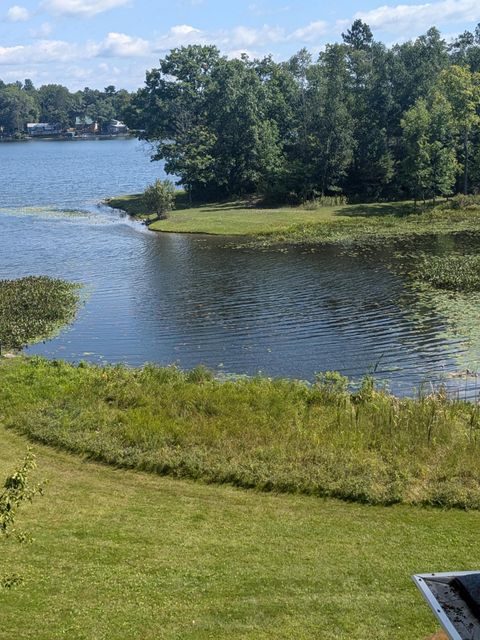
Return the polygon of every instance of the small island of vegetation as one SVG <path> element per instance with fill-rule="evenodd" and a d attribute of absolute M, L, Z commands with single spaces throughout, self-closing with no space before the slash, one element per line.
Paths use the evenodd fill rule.
<path fill-rule="evenodd" d="M 64 325 L 72 321 L 75 316 L 79 300 L 79 285 L 65 281 L 44 276 L 31 276 L 14 280 L 0 280 L 0 344 L 3 349 L 18 350 L 29 344 L 50 337 Z"/>

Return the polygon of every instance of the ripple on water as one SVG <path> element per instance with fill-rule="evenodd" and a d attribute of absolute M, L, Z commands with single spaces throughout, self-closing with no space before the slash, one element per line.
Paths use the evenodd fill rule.
<path fill-rule="evenodd" d="M 287 253 L 229 249 L 223 239 L 154 234 L 105 207 L 94 204 L 109 195 L 139 191 L 162 172 L 135 143 L 115 143 L 2 145 L 0 160 L 7 169 L 5 193 L 0 211 L 0 266 L 3 278 L 41 273 L 85 283 L 90 294 L 74 325 L 50 342 L 29 348 L 29 352 L 75 361 L 86 359 L 96 362 L 124 362 L 137 366 L 147 361 L 191 367 L 201 363 L 226 373 L 262 373 L 312 380 L 316 371 L 337 370 L 356 379 L 374 370 L 377 378 L 388 381 L 395 392 L 408 392 L 426 380 L 445 380 L 460 387 L 463 383 L 447 378 L 479 351 L 480 337 L 473 334 L 480 323 L 460 321 L 460 302 L 453 312 L 446 302 L 422 297 L 386 266 L 393 261 L 391 252 L 350 255 L 330 248 L 315 253 L 292 250 Z M 472 305 L 471 317 L 478 316 L 479 302 Z"/>

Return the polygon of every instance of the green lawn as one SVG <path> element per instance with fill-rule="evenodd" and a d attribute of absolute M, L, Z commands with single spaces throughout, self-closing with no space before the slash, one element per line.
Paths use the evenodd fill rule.
<path fill-rule="evenodd" d="M 286 228 L 294 223 L 309 224 L 331 219 L 336 213 L 336 208 L 327 207 L 310 210 L 295 208 L 266 209 L 262 208 L 244 208 L 233 205 L 214 204 L 202 207 L 182 210 L 172 212 L 168 219 L 155 222 L 148 227 L 155 231 L 193 233 L 204 233 L 218 235 L 256 235 Z"/>
<path fill-rule="evenodd" d="M 0 591 L 0 638 L 7 640 L 68 638 L 95 640 L 222 639 L 335 639 L 420 640 L 438 627 L 409 578 L 416 571 L 474 569 L 480 565 L 478 538 L 480 513 L 406 507 L 370 507 L 310 497 L 267 494 L 164 478 L 102 466 L 48 448 L 35 446 L 38 460 L 37 478 L 49 480 L 45 494 L 20 512 L 18 524 L 34 533 L 35 541 L 30 545 L 5 546 L 0 557 L 0 573 L 15 571 L 23 575 L 25 584 L 10 591 Z M 4 477 L 26 450 L 25 439 L 0 427 L 0 477 Z"/>
<path fill-rule="evenodd" d="M 240 201 L 208 204 L 196 207 L 187 207 L 183 194 L 177 201 L 177 209 L 171 212 L 167 220 L 156 221 L 149 225 L 150 230 L 158 231 L 186 233 L 201 233 L 217 235 L 254 235 L 284 229 L 295 223 L 309 224 L 331 219 L 345 207 L 319 207 L 315 209 L 309 209 L 300 207 L 264 208 L 252 206 L 246 201 Z M 111 206 L 125 211 L 132 216 L 147 219 L 154 216 L 144 209 L 140 194 L 135 194 L 108 199 L 107 203 Z"/>
<path fill-rule="evenodd" d="M 156 231 L 186 233 L 200 233 L 231 236 L 252 236 L 251 243 L 259 246 L 330 243 L 383 241 L 390 238 L 402 238 L 435 233 L 452 233 L 466 231 L 478 232 L 480 228 L 480 209 L 479 205 L 452 208 L 447 204 L 441 203 L 434 207 L 431 203 L 415 208 L 412 202 L 379 203 L 325 207 L 312 205 L 306 206 L 274 208 L 258 207 L 247 201 L 238 201 L 223 203 L 215 203 L 191 207 L 185 202 L 185 195 L 181 193 L 178 197 L 176 209 L 170 213 L 168 219 L 150 222 L 149 229 Z M 106 201 L 108 205 L 125 211 L 130 215 L 148 221 L 156 218 L 144 208 L 140 194 L 112 198 Z"/>

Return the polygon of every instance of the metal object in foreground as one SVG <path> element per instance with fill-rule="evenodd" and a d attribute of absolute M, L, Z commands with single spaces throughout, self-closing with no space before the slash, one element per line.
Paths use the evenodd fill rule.
<path fill-rule="evenodd" d="M 478 601 L 478 590 L 480 586 L 480 571 L 469 571 L 466 572 L 421 574 L 413 576 L 413 581 L 419 589 L 448 636 L 452 640 L 480 640 L 480 601 Z"/>

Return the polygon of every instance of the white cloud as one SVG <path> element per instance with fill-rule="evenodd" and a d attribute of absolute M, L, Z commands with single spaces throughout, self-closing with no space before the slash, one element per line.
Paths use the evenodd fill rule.
<path fill-rule="evenodd" d="M 234 28 L 231 32 L 226 35 L 225 40 L 230 46 L 241 47 L 249 47 L 256 46 L 268 43 L 284 41 L 285 39 L 285 30 L 281 28 L 264 25 L 262 28 L 258 29 L 240 26 Z"/>
<path fill-rule="evenodd" d="M 173 48 L 195 44 L 207 45 L 209 44 L 217 46 L 231 57 L 240 55 L 240 52 L 245 52 L 252 47 L 287 41 L 288 35 L 283 28 L 265 25 L 258 29 L 242 26 L 237 26 L 232 29 L 213 32 L 206 32 L 186 24 L 172 27 L 166 34 L 158 38 L 155 45 L 155 51 L 164 52 Z"/>
<path fill-rule="evenodd" d="M 79 46 L 64 41 L 42 40 L 34 44 L 30 45 L 21 45 L 9 47 L 0 47 L 0 65 L 35 64 L 49 62 L 62 62 L 75 59 L 79 54 Z"/>
<path fill-rule="evenodd" d="M 155 46 L 155 50 L 163 52 L 177 47 L 186 46 L 190 44 L 209 44 L 213 41 L 202 31 L 189 25 L 184 24 L 174 26 L 165 34 L 158 39 Z"/>
<path fill-rule="evenodd" d="M 109 57 L 139 57 L 148 55 L 151 51 L 151 44 L 146 40 L 120 33 L 110 32 L 102 43 L 93 45 L 91 50 L 94 55 Z"/>
<path fill-rule="evenodd" d="M 124 6 L 130 3 L 130 0 L 45 0 L 42 5 L 44 9 L 56 15 L 62 15 L 78 17 L 91 17 L 112 9 Z"/>
<path fill-rule="evenodd" d="M 6 20 L 10 22 L 23 22 L 29 20 L 30 16 L 29 10 L 22 6 L 14 5 L 9 8 L 6 14 Z"/>
<path fill-rule="evenodd" d="M 38 28 L 34 29 L 30 29 L 30 37 L 35 38 L 44 39 L 49 37 L 52 33 L 54 29 L 52 24 L 48 22 L 43 22 Z"/>
<path fill-rule="evenodd" d="M 385 30 L 395 29 L 404 31 L 410 29 L 419 30 L 437 24 L 464 22 L 474 22 L 480 20 L 480 3 L 476 0 L 441 0 L 436 2 L 410 5 L 403 4 L 395 5 L 384 5 L 370 11 L 356 13 L 354 18 L 360 18 L 374 28 Z"/>
<path fill-rule="evenodd" d="M 328 29 L 328 23 L 324 21 L 320 20 L 318 21 L 312 22 L 308 25 L 302 28 L 295 30 L 289 37 L 289 39 L 294 40 L 306 42 L 311 42 L 317 40 L 322 36 L 326 34 Z"/>
<path fill-rule="evenodd" d="M 46 63 L 54 63 L 59 65 L 65 63 L 78 63 L 83 60 L 106 57 L 133 58 L 148 56 L 151 52 L 151 44 L 145 40 L 118 33 L 109 33 L 103 42 L 96 42 L 90 41 L 83 44 L 73 43 L 61 40 L 54 40 L 42 39 L 27 45 L 21 45 L 6 47 L 0 47 L 0 65 L 16 66 L 21 65 L 40 65 Z"/>
<path fill-rule="evenodd" d="M 162 35 L 151 40 L 112 31 L 102 40 L 81 42 L 70 42 L 48 38 L 52 28 L 50 21 L 30 30 L 30 35 L 38 39 L 27 44 L 0 47 L 0 63 L 3 77 L 13 72 L 14 77 L 22 77 L 23 69 L 29 69 L 28 78 L 67 83 L 68 87 L 85 80 L 97 85 L 117 68 L 110 65 L 110 60 L 122 59 L 122 70 L 118 79 L 122 85 L 139 86 L 151 55 L 151 66 L 156 63 L 154 53 L 165 55 L 170 49 L 191 44 L 216 44 L 230 59 L 246 54 L 252 57 L 259 57 L 268 52 L 272 43 L 287 44 L 299 39 L 308 40 L 314 49 L 322 44 L 316 40 L 325 32 L 325 22 L 316 22 L 295 31 L 288 31 L 277 26 L 265 25 L 257 29 L 243 26 L 221 31 L 204 31 L 188 24 L 175 25 Z M 92 8 L 92 0 L 87 0 L 83 6 Z M 65 0 L 48 0 L 52 2 L 62 2 L 65 6 Z M 107 6 L 104 0 L 102 6 Z"/>

